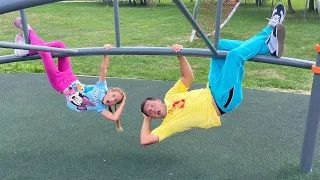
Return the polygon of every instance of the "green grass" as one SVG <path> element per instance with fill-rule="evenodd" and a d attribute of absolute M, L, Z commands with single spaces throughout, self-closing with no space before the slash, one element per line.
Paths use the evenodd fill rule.
<path fill-rule="evenodd" d="M 27 9 L 28 22 L 45 41 L 51 41 L 59 39 L 65 42 L 69 48 L 84 47 L 100 47 L 107 43 L 115 44 L 115 37 L 113 13 L 113 7 L 106 7 L 101 3 L 56 3 Z M 129 6 L 127 2 L 120 2 L 120 12 L 121 42 L 122 46 L 142 46 L 165 47 L 177 43 L 181 44 L 185 47 L 194 47 L 207 48 L 202 40 L 196 39 L 193 43 L 188 42 L 191 30 L 191 26 L 174 4 L 169 1 L 158 4 L 154 10 L 139 6 L 135 7 Z M 293 14 L 288 13 L 284 24 L 287 30 L 285 52 L 284 56 L 315 61 L 317 55 L 314 51 L 314 45 L 320 41 L 319 23 L 320 19 L 317 13 L 308 12 L 307 22 L 303 20 L 304 2 L 293 0 L 293 7 L 297 13 Z M 111 61 L 107 76 L 126 78 L 134 78 L 164 80 L 175 80 L 179 78 L 179 67 L 175 57 L 167 56 L 111 56 Z M 246 66 L 246 73 L 244 83 L 244 87 L 261 88 L 275 88 L 299 90 L 310 90 L 313 74 L 309 70 L 258 63 L 248 62 Z M 270 16 L 270 2 L 261 6 L 259 14 L 254 4 L 247 4 L 245 9 L 243 3 L 237 12 L 222 30 L 220 38 L 246 40 L 264 28 L 267 22 L 265 18 Z M 71 58 L 75 74 L 98 75 L 101 60 L 101 56 L 84 56 Z M 0 71 L 9 72 L 44 72 L 41 61 L 20 62 L 0 65 Z M 209 58 L 187 57 L 195 73 L 195 82 L 206 83 L 209 67 Z M 11 25 L 12 20 L 20 14 L 17 12 L 1 15 L 0 23 L 1 27 L 0 35 L 2 41 L 13 41 L 17 32 Z M 13 54 L 11 49 L 0 49 L 0 55 Z M 192 11 L 193 3 L 186 2 L 187 7 Z"/>

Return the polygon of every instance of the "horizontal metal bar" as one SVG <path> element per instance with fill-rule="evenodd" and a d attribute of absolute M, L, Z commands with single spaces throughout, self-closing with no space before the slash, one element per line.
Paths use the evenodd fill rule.
<path fill-rule="evenodd" d="M 315 63 L 314 61 L 298 59 L 294 58 L 284 57 L 278 58 L 274 56 L 270 55 L 258 55 L 253 58 L 252 57 L 249 61 L 265 63 L 272 64 L 288 66 L 300 68 L 307 69 L 311 69 L 312 67 Z M 228 51 L 219 51 L 219 55 L 223 56 L 221 57 L 226 57 L 226 56 L 228 53 Z"/>
<path fill-rule="evenodd" d="M 22 44 L 8 42 L 2 41 L 0 41 L 0 47 L 3 48 L 20 49 L 29 50 L 42 51 L 47 52 L 64 53 L 77 53 L 78 51 L 74 49 L 55 48 L 51 47 L 41 46 L 36 45 Z"/>
<path fill-rule="evenodd" d="M 6 13 L 23 9 L 35 6 L 37 6 L 50 3 L 61 1 L 64 1 L 62 0 L 1 0 L 0 10 L 0 14 L 2 14 Z"/>
<path fill-rule="evenodd" d="M 112 48 L 107 51 L 103 49 L 105 48 L 99 47 L 93 48 L 77 48 L 73 50 L 78 50 L 78 53 L 71 53 L 53 54 L 53 57 L 76 56 L 82 56 L 105 55 L 166 55 L 173 56 L 182 55 L 187 56 L 210 57 L 225 58 L 228 52 L 226 51 L 218 51 L 218 55 L 216 57 L 209 49 L 189 48 L 184 48 L 178 53 L 174 52 L 171 48 L 155 47 L 130 47 Z M 253 58 L 248 61 L 250 61 L 281 65 L 294 67 L 307 69 L 311 69 L 315 62 L 311 61 L 285 57 L 279 58 L 269 55 L 258 55 Z M 37 59 L 41 59 L 40 55 L 35 55 L 23 57 L 17 57 L 13 55 L 9 55 L 7 56 L 0 56 L 0 64 L 8 63 L 13 62 L 24 61 Z"/>

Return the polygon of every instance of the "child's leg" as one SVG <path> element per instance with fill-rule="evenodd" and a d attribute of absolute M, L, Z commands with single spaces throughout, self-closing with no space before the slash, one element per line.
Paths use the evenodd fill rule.
<path fill-rule="evenodd" d="M 42 59 L 46 72 L 48 79 L 52 86 L 55 90 L 61 93 L 73 82 L 77 80 L 77 79 L 71 71 L 70 72 L 68 71 L 62 72 L 58 70 L 53 60 L 50 52 L 44 52 L 38 51 L 38 52 Z M 44 42 L 40 39 L 32 29 L 29 30 L 29 35 L 31 44 L 43 46 L 46 46 Z M 67 61 L 69 61 L 64 58 L 61 58 L 61 63 L 63 59 Z M 68 66 L 63 66 L 66 67 Z"/>
<path fill-rule="evenodd" d="M 42 59 L 44 67 L 46 71 L 46 73 L 50 82 L 55 80 L 56 75 L 59 73 L 59 72 L 53 60 L 50 52 L 46 52 L 38 51 L 38 52 Z M 29 33 L 30 43 L 33 45 L 45 46 L 45 44 L 36 34 L 32 29 L 29 29 Z"/>
<path fill-rule="evenodd" d="M 70 57 L 59 57 L 58 60 L 58 70 L 61 72 L 72 72 L 72 67 L 70 61 Z M 46 44 L 47 46 L 51 47 L 62 48 L 66 48 L 65 44 L 60 40 L 57 41 L 51 42 L 50 42 Z"/>
<path fill-rule="evenodd" d="M 72 67 L 70 61 L 70 57 L 59 57 L 58 60 L 58 70 L 61 72 L 66 72 L 64 71 L 72 72 Z M 46 43 L 44 44 L 48 47 L 63 48 L 66 48 L 65 44 L 61 41 L 59 40 L 57 41 L 55 41 Z M 35 51 L 29 50 L 29 55 L 32 55 L 37 54 L 37 51 Z"/>
<path fill-rule="evenodd" d="M 220 74 L 215 74 L 214 80 L 209 80 L 209 85 L 212 93 L 218 106 L 225 112 L 229 112 L 230 111 L 239 105 L 242 99 L 242 81 L 244 73 L 244 62 L 258 54 L 267 54 L 268 52 L 267 44 L 265 43 L 267 39 L 272 32 L 272 27 L 268 27 L 264 29 L 260 33 L 248 40 L 243 43 L 238 47 L 231 50 L 228 54 L 225 61 L 224 65 L 221 70 Z"/>

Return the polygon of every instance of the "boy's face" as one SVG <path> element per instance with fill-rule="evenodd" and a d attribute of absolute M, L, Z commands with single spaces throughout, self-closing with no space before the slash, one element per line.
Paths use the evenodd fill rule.
<path fill-rule="evenodd" d="M 149 116 L 153 118 L 163 118 L 165 117 L 167 113 L 166 112 L 166 108 L 165 104 L 160 101 L 162 100 L 157 99 L 155 100 L 147 100 L 144 106 L 144 112 Z"/>

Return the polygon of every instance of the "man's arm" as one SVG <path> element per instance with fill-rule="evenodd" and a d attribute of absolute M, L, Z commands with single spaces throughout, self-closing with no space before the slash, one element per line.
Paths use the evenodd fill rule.
<path fill-rule="evenodd" d="M 144 114 L 143 115 L 144 119 L 143 122 L 140 135 L 140 142 L 141 144 L 147 146 L 145 145 L 149 145 L 159 142 L 159 137 L 157 135 L 151 134 L 150 127 L 151 121 L 151 117 L 149 117 Z"/>
<path fill-rule="evenodd" d="M 178 56 L 177 55 L 180 66 L 180 72 L 182 77 L 180 78 L 181 82 L 185 85 L 186 88 L 189 88 L 192 82 L 194 77 L 193 72 L 187 60 L 184 56 Z"/>
<path fill-rule="evenodd" d="M 106 75 L 109 64 L 109 57 L 108 55 L 104 55 L 102 59 L 100 70 L 100 74 L 99 79 L 100 82 L 103 81 L 107 80 L 106 79 Z M 111 47 L 111 45 L 109 44 L 105 44 L 107 45 L 104 45 L 105 50 L 109 50 Z"/>
<path fill-rule="evenodd" d="M 189 88 L 192 82 L 194 77 L 193 72 L 190 65 L 187 60 L 186 57 L 182 56 L 177 56 L 179 62 L 180 68 L 180 73 L 182 77 L 180 79 L 187 89 L 188 88 Z M 172 47 L 173 51 L 178 52 L 184 47 L 182 45 L 174 44 Z"/>

